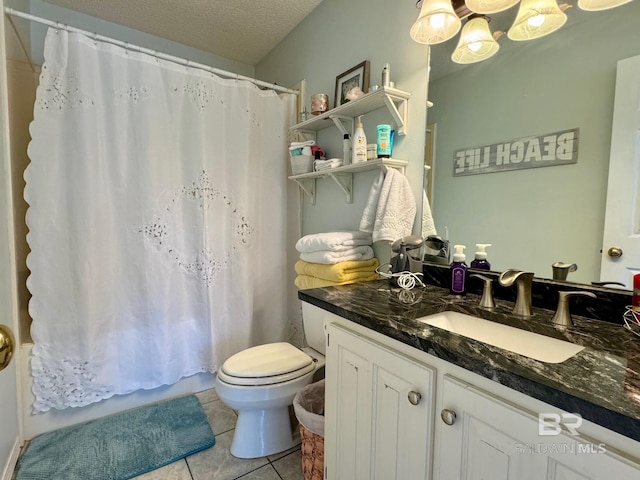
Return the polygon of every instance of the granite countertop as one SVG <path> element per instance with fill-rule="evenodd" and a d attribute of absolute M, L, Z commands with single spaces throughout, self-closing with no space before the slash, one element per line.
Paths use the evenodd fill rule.
<path fill-rule="evenodd" d="M 551 322 L 554 311 L 534 308 L 531 318 L 515 317 L 511 312 L 513 303 L 497 300 L 494 310 L 478 307 L 480 296 L 472 294 L 461 297 L 449 295 L 448 290 L 430 285 L 407 291 L 390 287 L 388 280 L 304 290 L 297 295 L 302 300 L 463 368 L 569 412 L 578 413 L 584 418 L 640 442 L 640 338 L 620 325 L 573 315 L 575 325 L 561 332 Z M 554 364 L 539 361 L 418 322 L 416 318 L 448 310 L 465 313 L 571 342 L 585 347 L 582 351 L 562 363 Z"/>

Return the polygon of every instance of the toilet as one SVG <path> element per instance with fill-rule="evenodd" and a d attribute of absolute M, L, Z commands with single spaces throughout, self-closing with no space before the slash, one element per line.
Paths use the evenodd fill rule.
<path fill-rule="evenodd" d="M 238 412 L 238 417 L 230 450 L 232 455 L 239 458 L 257 458 L 281 452 L 293 447 L 299 442 L 292 428 L 290 408 L 297 392 L 312 381 L 315 373 L 320 371 L 324 367 L 325 359 L 325 342 L 322 310 L 302 301 L 303 324 L 306 341 L 309 346 L 301 349 L 285 342 L 267 344 L 249 348 L 234 355 L 227 359 L 217 373 L 216 390 L 221 402 Z"/>

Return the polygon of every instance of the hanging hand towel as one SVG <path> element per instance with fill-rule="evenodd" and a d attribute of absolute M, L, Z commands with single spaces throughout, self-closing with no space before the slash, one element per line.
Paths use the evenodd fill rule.
<path fill-rule="evenodd" d="M 335 264 L 340 262 L 358 260 L 368 260 L 374 257 L 373 249 L 369 246 L 358 246 L 343 252 L 321 251 L 306 253 L 301 253 L 300 258 L 305 261 L 313 263 L 330 264 Z"/>
<path fill-rule="evenodd" d="M 352 248 L 355 246 L 372 245 L 372 238 L 370 233 L 358 231 L 341 231 L 337 232 L 330 232 L 306 235 L 298 240 L 295 247 L 298 252 L 303 253 L 308 253 L 318 251 L 344 251 Z"/>
<path fill-rule="evenodd" d="M 394 169 L 388 168 L 386 174 L 382 171 L 372 186 L 367 203 L 364 210 L 360 225 L 360 231 L 371 232 L 373 242 L 384 240 L 391 242 L 411 234 L 417 209 L 415 199 L 408 181 L 404 175 Z"/>
<path fill-rule="evenodd" d="M 423 195 L 422 218 L 422 237 L 425 238 L 430 235 L 438 235 L 435 227 L 431 209 L 430 204 L 425 191 L 423 189 Z"/>

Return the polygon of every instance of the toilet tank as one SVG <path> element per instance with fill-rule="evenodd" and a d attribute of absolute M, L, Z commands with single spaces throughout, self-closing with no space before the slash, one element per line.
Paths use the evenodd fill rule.
<path fill-rule="evenodd" d="M 325 356 L 326 350 L 324 328 L 324 319 L 328 312 L 308 303 L 303 301 L 302 306 L 303 324 L 306 343 L 312 348 Z"/>

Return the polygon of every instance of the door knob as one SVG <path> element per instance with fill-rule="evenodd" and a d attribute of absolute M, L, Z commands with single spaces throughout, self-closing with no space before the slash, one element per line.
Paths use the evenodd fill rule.
<path fill-rule="evenodd" d="M 2 370 L 8 366 L 12 357 L 14 350 L 14 345 L 15 343 L 13 335 L 10 329 L 4 325 L 0 325 L 0 370 Z"/>
<path fill-rule="evenodd" d="M 441 418 L 445 424 L 449 425 L 453 425 L 454 424 L 456 419 L 456 415 L 455 411 L 448 409 L 443 409 L 441 412 Z"/>
<path fill-rule="evenodd" d="M 616 258 L 621 257 L 623 254 L 623 250 L 619 247 L 610 247 L 607 252 L 608 256 Z"/>
<path fill-rule="evenodd" d="M 413 405 L 418 405 L 421 399 L 421 394 L 418 392 L 414 391 L 410 391 L 408 394 L 408 398 L 409 402 Z"/>

